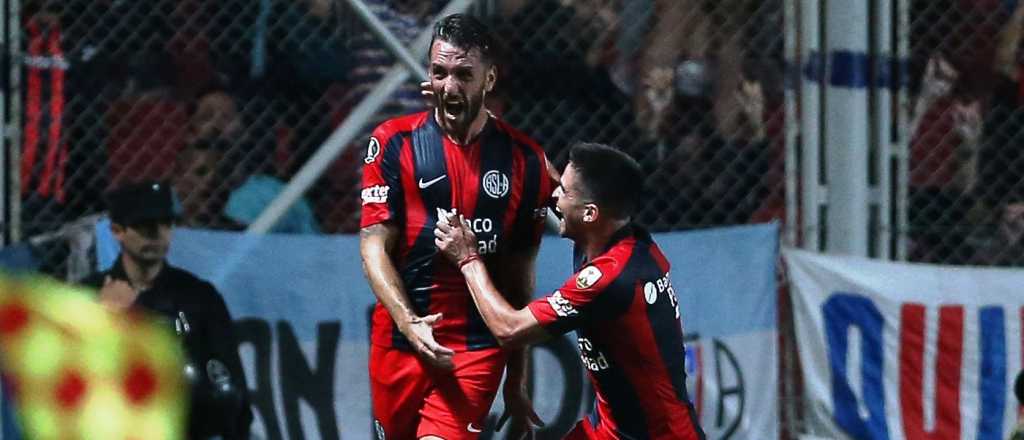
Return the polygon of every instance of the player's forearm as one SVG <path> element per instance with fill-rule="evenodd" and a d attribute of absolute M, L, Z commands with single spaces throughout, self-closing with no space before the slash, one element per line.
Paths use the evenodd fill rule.
<path fill-rule="evenodd" d="M 400 276 L 397 271 L 388 252 L 392 245 L 390 237 L 392 231 L 383 225 L 375 225 L 361 231 L 360 249 L 362 260 L 363 271 L 374 294 L 388 312 L 400 329 L 417 316 L 402 284 Z"/>
<path fill-rule="evenodd" d="M 503 285 L 507 286 L 504 293 L 510 304 L 516 310 L 523 309 L 529 303 L 535 284 L 535 261 L 538 249 L 535 247 L 526 252 L 512 254 L 510 264 L 506 265 L 507 270 L 504 274 Z M 526 347 L 507 349 L 508 356 L 507 367 L 507 378 L 504 387 L 519 389 L 525 386 L 525 381 L 528 375 L 529 353 Z"/>
<path fill-rule="evenodd" d="M 363 268 L 372 291 L 393 319 L 400 327 L 416 316 L 410 301 L 405 293 L 397 272 L 389 259 L 369 258 L 363 258 Z"/>
<path fill-rule="evenodd" d="M 462 272 L 467 282 L 472 298 L 486 325 L 503 346 L 519 346 L 524 344 L 532 326 L 536 326 L 536 321 L 527 309 L 518 310 L 512 307 L 506 299 L 497 289 L 487 272 L 486 267 L 481 260 L 476 260 L 462 266 Z"/>

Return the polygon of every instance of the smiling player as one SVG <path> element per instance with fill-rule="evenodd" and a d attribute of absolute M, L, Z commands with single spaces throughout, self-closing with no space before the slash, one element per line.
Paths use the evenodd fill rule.
<path fill-rule="evenodd" d="M 683 337 L 678 300 L 669 278 L 669 262 L 649 233 L 631 221 L 642 193 L 643 175 L 639 165 L 625 153 L 603 144 L 580 143 L 571 147 L 569 160 L 555 195 L 560 234 L 575 243 L 575 273 L 557 290 L 524 306 L 510 305 L 501 295 L 473 245 L 476 240 L 471 226 L 450 215 L 437 222 L 435 244 L 458 266 L 468 282 L 473 299 L 483 319 L 505 347 L 522 347 L 575 329 L 583 366 L 587 369 L 597 396 L 593 411 L 563 438 L 570 440 L 658 439 L 663 440 L 704 440 L 704 436 L 687 394 Z"/>

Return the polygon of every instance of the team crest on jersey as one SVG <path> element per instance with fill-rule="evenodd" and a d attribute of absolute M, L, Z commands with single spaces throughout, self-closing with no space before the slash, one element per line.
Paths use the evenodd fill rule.
<path fill-rule="evenodd" d="M 381 151 L 381 147 L 378 139 L 374 137 L 370 137 L 370 140 L 367 149 L 366 156 L 364 159 L 364 164 L 370 164 L 374 162 L 379 155 Z"/>
<path fill-rule="evenodd" d="M 602 272 L 595 266 L 588 266 L 578 273 L 575 283 L 578 289 L 587 289 L 596 284 L 599 279 L 603 276 Z"/>
<path fill-rule="evenodd" d="M 492 198 L 500 198 L 505 196 L 509 190 L 509 178 L 504 174 L 496 170 L 492 170 L 485 173 L 483 177 L 483 185 L 485 193 Z"/>
<path fill-rule="evenodd" d="M 555 293 L 546 298 L 549 304 L 558 316 L 565 317 L 576 315 L 578 312 L 572 304 L 562 296 L 561 291 L 556 291 Z"/>

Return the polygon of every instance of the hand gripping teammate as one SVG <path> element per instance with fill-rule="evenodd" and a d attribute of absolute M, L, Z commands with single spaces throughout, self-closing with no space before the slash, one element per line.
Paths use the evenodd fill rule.
<path fill-rule="evenodd" d="M 704 439 L 685 385 L 683 334 L 675 291 L 670 282 L 668 260 L 646 231 L 630 222 L 642 193 L 643 174 L 638 164 L 626 154 L 601 144 L 577 144 L 570 150 L 570 158 L 555 194 L 560 234 L 575 241 L 575 271 L 558 290 L 523 307 L 505 301 L 499 284 L 492 281 L 490 268 L 481 263 L 472 226 L 456 215 L 439 219 L 435 233 L 435 243 L 465 276 L 473 299 L 485 323 L 505 347 L 520 347 L 575 329 L 582 360 L 597 395 L 594 411 L 564 437 L 568 439 Z"/>

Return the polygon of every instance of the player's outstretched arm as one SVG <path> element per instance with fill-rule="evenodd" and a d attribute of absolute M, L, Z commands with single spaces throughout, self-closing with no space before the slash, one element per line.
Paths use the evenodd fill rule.
<path fill-rule="evenodd" d="M 391 257 L 396 248 L 399 232 L 397 226 L 390 223 L 380 223 L 360 229 L 360 250 L 363 270 L 373 292 L 389 313 L 396 325 L 420 356 L 436 367 L 447 369 L 452 369 L 452 350 L 437 343 L 433 338 L 432 327 L 441 317 L 439 314 L 422 317 L 417 316 L 404 289 L 399 275 Z"/>
<path fill-rule="evenodd" d="M 550 337 L 527 308 L 515 309 L 496 288 L 484 265 L 476 251 L 476 237 L 463 219 L 446 219 L 442 218 L 435 229 L 435 244 L 450 260 L 457 263 L 465 278 L 475 304 L 487 326 L 503 347 L 521 347 L 547 339 Z"/>

